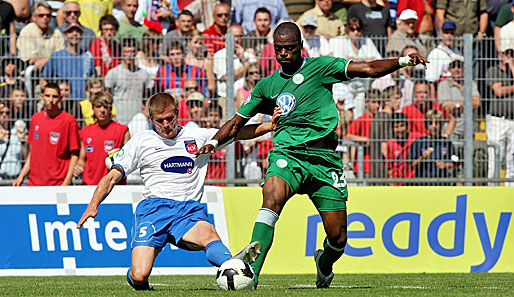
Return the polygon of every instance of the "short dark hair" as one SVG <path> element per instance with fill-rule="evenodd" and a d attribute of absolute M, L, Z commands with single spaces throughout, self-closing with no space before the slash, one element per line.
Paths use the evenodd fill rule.
<path fill-rule="evenodd" d="M 404 52 L 408 49 L 415 49 L 418 53 L 419 51 L 419 50 L 416 46 L 412 45 L 406 45 L 402 50 L 401 54 L 403 55 Z"/>
<path fill-rule="evenodd" d="M 105 15 L 100 18 L 99 27 L 100 31 L 101 30 L 102 26 L 108 24 L 114 26 L 116 29 L 117 31 L 119 28 L 119 24 L 117 20 L 114 16 L 110 15 Z"/>
<path fill-rule="evenodd" d="M 180 11 L 177 18 L 178 18 L 182 15 L 189 16 L 193 18 L 194 18 L 194 16 L 191 11 L 190 11 L 186 9 L 185 9 L 181 11 Z"/>
<path fill-rule="evenodd" d="M 41 91 L 43 94 L 45 90 L 48 89 L 48 88 L 57 90 L 59 96 L 61 96 L 61 94 L 59 86 L 56 82 L 48 82 L 42 89 Z"/>
<path fill-rule="evenodd" d="M 204 112 L 206 116 L 210 113 L 208 112 L 214 111 L 218 112 L 218 113 L 221 119 L 223 116 L 223 109 L 219 104 L 217 101 L 211 101 L 209 104 L 209 106 Z"/>
<path fill-rule="evenodd" d="M 415 79 L 414 82 L 414 87 L 415 89 L 416 85 L 420 84 L 424 84 L 428 86 L 431 84 L 427 81 L 427 80 L 423 78 L 418 78 L 420 79 Z"/>
<path fill-rule="evenodd" d="M 169 51 L 173 49 L 180 49 L 183 53 L 184 51 L 184 47 L 182 43 L 177 41 L 173 41 L 175 42 L 171 42 L 168 46 L 167 51 L 169 55 Z"/>
<path fill-rule="evenodd" d="M 393 113 L 391 117 L 391 123 L 393 128 L 394 124 L 394 123 L 403 122 L 403 123 L 407 123 L 407 116 L 403 113 Z"/>
<path fill-rule="evenodd" d="M 292 22 L 284 22 L 277 26 L 277 27 L 274 32 L 273 36 L 274 38 L 278 35 L 286 35 L 293 34 L 297 41 L 300 42 L 302 41 L 301 34 L 300 30 L 296 24 Z"/>
<path fill-rule="evenodd" d="M 19 91 L 23 91 L 26 95 L 26 91 L 24 83 L 20 81 L 16 81 L 14 85 L 11 88 L 10 86 L 9 96 L 11 95 L 13 91 L 17 90 Z"/>
<path fill-rule="evenodd" d="M 136 38 L 132 37 L 125 37 L 124 39 L 123 37 L 121 44 L 122 42 L 122 48 L 125 47 L 136 47 L 137 50 L 137 47 L 138 43 Z"/>
<path fill-rule="evenodd" d="M 267 13 L 269 16 L 271 20 L 271 12 L 265 7 L 259 7 L 255 12 L 254 17 L 254 21 L 258 13 Z"/>

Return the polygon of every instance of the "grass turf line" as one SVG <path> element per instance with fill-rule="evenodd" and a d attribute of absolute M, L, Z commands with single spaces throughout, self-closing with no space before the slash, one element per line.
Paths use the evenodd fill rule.
<path fill-rule="evenodd" d="M 134 292 L 128 285 L 123 276 L 94 276 L 40 277 L 0 277 L 0 296 L 171 296 L 228 296 L 275 296 L 279 297 L 288 296 L 434 296 L 514 296 L 514 273 L 470 273 L 466 274 L 337 274 L 330 289 L 316 289 L 314 283 L 315 275 L 261 275 L 259 288 L 255 291 L 226 292 L 218 288 L 215 282 L 214 276 L 152 276 L 149 281 L 156 291 L 148 292 Z"/>

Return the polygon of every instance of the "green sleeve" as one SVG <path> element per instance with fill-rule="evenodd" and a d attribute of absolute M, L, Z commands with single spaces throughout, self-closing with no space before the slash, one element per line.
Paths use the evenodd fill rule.
<path fill-rule="evenodd" d="M 261 80 L 255 87 L 245 102 L 241 106 L 236 113 L 245 118 L 250 118 L 259 112 L 263 113 L 265 101 L 265 99 L 262 86 L 265 80 Z"/>
<path fill-rule="evenodd" d="M 503 27 L 505 25 L 511 21 L 512 21 L 513 15 L 511 9 L 512 5 L 511 3 L 507 3 L 502 6 L 498 14 L 495 22 L 495 26 Z"/>
<path fill-rule="evenodd" d="M 320 62 L 322 65 L 320 70 L 321 78 L 322 83 L 327 84 L 332 84 L 340 82 L 349 80 L 346 73 L 347 67 L 350 61 L 342 58 L 324 57 L 320 57 Z"/>

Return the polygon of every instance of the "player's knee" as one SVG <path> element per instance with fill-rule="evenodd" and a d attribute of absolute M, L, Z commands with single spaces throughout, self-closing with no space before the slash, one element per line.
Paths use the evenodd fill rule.
<path fill-rule="evenodd" d="M 148 272 L 150 271 L 145 271 L 144 269 L 140 269 L 136 267 L 133 267 L 131 271 L 131 276 L 132 280 L 136 283 L 140 283 L 145 282 L 147 281 L 150 273 Z"/>
<path fill-rule="evenodd" d="M 328 232 L 327 237 L 330 242 L 333 246 L 342 248 L 346 245 L 347 239 L 347 230 L 346 226 L 341 226 L 343 227 L 335 228 L 333 232 Z"/>

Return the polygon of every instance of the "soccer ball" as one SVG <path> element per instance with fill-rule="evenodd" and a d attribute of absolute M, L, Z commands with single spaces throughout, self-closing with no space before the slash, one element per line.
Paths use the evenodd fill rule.
<path fill-rule="evenodd" d="M 108 169 L 109 171 L 114 163 L 114 156 L 119 150 L 120 152 L 120 148 L 116 148 L 108 152 L 108 156 L 105 159 L 105 164 Z"/>
<path fill-rule="evenodd" d="M 253 287 L 254 279 L 254 274 L 253 270 L 249 264 L 241 260 L 237 259 L 230 259 L 222 264 L 217 273 L 216 278 L 217 283 L 219 287 L 225 290 L 239 290 L 250 289 Z"/>

